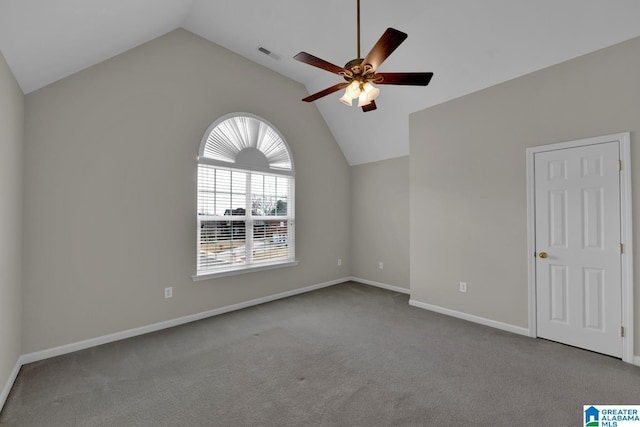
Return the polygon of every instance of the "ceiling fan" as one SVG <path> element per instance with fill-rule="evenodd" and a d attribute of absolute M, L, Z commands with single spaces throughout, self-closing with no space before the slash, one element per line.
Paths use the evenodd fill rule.
<path fill-rule="evenodd" d="M 345 93 L 339 100 L 350 107 L 354 99 L 358 98 L 358 105 L 364 112 L 371 111 L 376 109 L 375 99 L 381 91 L 372 84 L 427 86 L 434 73 L 428 72 L 376 73 L 377 69 L 402 42 L 407 38 L 408 34 L 392 28 L 387 29 L 364 59 L 360 56 L 360 0 L 357 0 L 357 58 L 349 61 L 343 68 L 305 52 L 301 52 L 294 56 L 294 59 L 341 76 L 346 80 L 335 85 L 302 99 L 302 101 L 311 102 L 342 89 L 346 88 Z"/>

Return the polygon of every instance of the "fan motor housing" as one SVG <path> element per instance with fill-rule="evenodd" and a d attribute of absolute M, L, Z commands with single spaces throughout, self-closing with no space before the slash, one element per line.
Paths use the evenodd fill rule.
<path fill-rule="evenodd" d="M 361 58 L 357 58 L 349 61 L 344 67 L 346 70 L 350 70 L 354 75 L 358 75 L 362 74 L 362 70 L 361 66 L 363 59 Z"/>

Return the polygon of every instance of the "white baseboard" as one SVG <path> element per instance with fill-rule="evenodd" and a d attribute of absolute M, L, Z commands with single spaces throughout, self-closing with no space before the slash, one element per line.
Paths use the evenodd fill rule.
<path fill-rule="evenodd" d="M 410 290 L 406 288 L 396 286 L 382 283 L 369 280 L 356 277 L 350 277 L 350 280 L 353 281 L 364 284 L 385 289 L 405 294 L 410 294 Z"/>
<path fill-rule="evenodd" d="M 522 335 L 529 336 L 529 330 L 525 328 L 477 316 L 449 309 L 421 302 L 411 299 L 409 305 L 446 315 L 458 318 L 487 326 Z"/>
<path fill-rule="evenodd" d="M 69 344 L 21 355 L 0 394 L 0 412 L 3 407 L 20 370 L 23 365 L 93 347 L 128 338 L 145 334 L 207 318 L 292 296 L 339 284 L 351 280 L 350 276 L 331 281 L 255 299 L 224 307 L 157 323 L 102 336 Z"/>
<path fill-rule="evenodd" d="M 26 354 L 20 357 L 20 364 L 26 364 L 62 355 L 85 349 L 161 330 L 234 311 L 292 296 L 343 283 L 351 279 L 347 277 L 306 287 L 284 292 L 239 303 L 182 317 L 115 333 L 94 338 Z"/>
<path fill-rule="evenodd" d="M 19 372 L 22 365 L 20 358 L 19 358 L 14 367 L 14 368 L 10 374 L 8 379 L 0 393 L 0 411 L 2 410 L 11 390 Z"/>
<path fill-rule="evenodd" d="M 402 293 L 409 294 L 409 289 L 353 277 L 339 279 L 252 300 L 178 318 L 82 341 L 31 353 L 20 356 L 0 394 L 0 412 L 4 405 L 21 367 L 26 364 L 128 338 L 184 324 L 257 305 L 300 294 L 335 285 L 348 281 L 353 281 Z M 522 335 L 529 336 L 528 329 L 432 305 L 413 300 L 409 300 L 410 305 L 432 311 Z M 640 356 L 634 356 L 634 364 L 640 367 Z"/>

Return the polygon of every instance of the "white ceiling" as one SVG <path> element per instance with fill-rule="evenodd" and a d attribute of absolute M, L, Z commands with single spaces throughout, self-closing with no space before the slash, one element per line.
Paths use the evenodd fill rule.
<path fill-rule="evenodd" d="M 406 155 L 409 151 L 408 117 L 410 113 L 640 35 L 640 0 L 385 0 L 362 0 L 362 55 L 366 54 L 388 26 L 409 33 L 408 38 L 378 70 L 383 71 L 432 71 L 435 75 L 428 87 L 382 86 L 376 111 L 365 113 L 355 107 L 347 107 L 338 102 L 340 91 L 315 102 L 350 164 L 359 164 Z M 291 59 L 297 52 L 305 51 L 341 66 L 356 56 L 356 0 L 0 0 L 0 48 L 24 92 L 28 93 L 177 28 L 182 27 L 303 84 L 313 93 L 340 81 L 340 77 Z M 278 59 L 259 53 L 259 45 L 269 49 Z M 315 108 L 298 100 L 301 108 Z"/>

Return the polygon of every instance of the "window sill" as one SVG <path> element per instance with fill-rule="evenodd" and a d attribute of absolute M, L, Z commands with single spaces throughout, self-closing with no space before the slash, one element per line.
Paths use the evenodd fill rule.
<path fill-rule="evenodd" d="M 224 277 L 237 275 L 268 270 L 296 266 L 299 264 L 299 260 L 289 260 L 287 261 L 269 264 L 263 264 L 246 267 L 234 268 L 211 272 L 203 273 L 192 276 L 192 280 L 195 282 Z"/>

